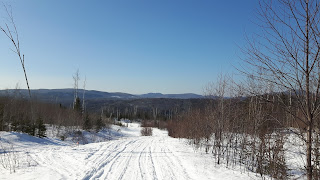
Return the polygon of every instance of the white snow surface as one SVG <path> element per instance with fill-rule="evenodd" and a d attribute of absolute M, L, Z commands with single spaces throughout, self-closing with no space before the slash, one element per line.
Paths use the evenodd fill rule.
<path fill-rule="evenodd" d="M 166 131 L 157 129 L 153 129 L 153 136 L 140 136 L 140 126 L 136 123 L 128 123 L 128 127 L 111 126 L 111 130 L 102 131 L 108 135 L 114 136 L 103 142 L 90 143 L 83 145 L 75 143 L 69 140 L 63 141 L 59 139 L 51 137 L 41 139 L 20 133 L 12 132 L 0 132 L 0 158 L 0 163 L 5 161 L 6 156 L 3 156 L 3 150 L 13 150 L 14 154 L 11 158 L 17 160 L 15 168 L 15 172 L 11 172 L 0 164 L 0 179 L 6 180 L 23 179 L 81 179 L 85 180 L 94 179 L 101 179 L 116 180 L 120 179 L 137 180 L 148 180 L 157 179 L 162 180 L 175 179 L 179 180 L 188 179 L 196 179 L 200 180 L 211 179 L 222 180 L 235 179 L 237 180 L 260 179 L 256 174 L 245 172 L 239 168 L 233 169 L 228 169 L 223 165 L 219 166 L 215 165 L 212 154 L 206 154 L 196 150 L 183 139 L 175 139 L 168 136 Z"/>

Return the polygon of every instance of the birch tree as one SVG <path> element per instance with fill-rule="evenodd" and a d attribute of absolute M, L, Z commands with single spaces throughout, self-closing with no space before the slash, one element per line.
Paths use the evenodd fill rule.
<path fill-rule="evenodd" d="M 248 45 L 244 51 L 247 56 L 245 59 L 247 65 L 243 71 L 244 72 L 251 75 L 258 80 L 267 84 L 272 84 L 280 102 L 285 109 L 288 109 L 288 99 L 286 98 L 290 93 L 295 102 L 294 107 L 303 113 L 298 116 L 295 112 L 290 112 L 301 125 L 306 151 L 306 175 L 309 180 L 313 178 L 312 168 L 313 166 L 312 161 L 313 133 L 315 129 L 315 121 L 319 114 L 320 65 L 320 34 L 319 27 L 320 17 L 319 9 L 320 7 L 319 0 L 260 0 L 259 17 L 259 25 L 261 26 L 262 32 L 248 39 Z"/>

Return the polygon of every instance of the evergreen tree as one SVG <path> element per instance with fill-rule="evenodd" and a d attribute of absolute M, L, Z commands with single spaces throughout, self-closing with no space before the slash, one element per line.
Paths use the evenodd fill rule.
<path fill-rule="evenodd" d="M 5 125 L 3 116 L 4 114 L 4 108 L 2 104 L 0 104 L 0 131 L 4 131 L 5 127 L 4 129 Z"/>
<path fill-rule="evenodd" d="M 79 97 L 77 97 L 74 105 L 74 110 L 77 112 L 82 113 L 82 108 L 81 101 Z"/>
<path fill-rule="evenodd" d="M 102 117 L 99 117 L 96 122 L 96 124 L 95 128 L 96 132 L 99 132 L 105 125 L 102 120 Z"/>
<path fill-rule="evenodd" d="M 46 128 L 43 122 L 43 120 L 40 116 L 37 120 L 37 130 L 38 128 L 37 136 L 41 138 L 44 137 L 46 137 Z"/>
<path fill-rule="evenodd" d="M 89 130 L 92 129 L 92 124 L 88 114 L 86 114 L 83 125 L 83 129 L 85 130 Z"/>
<path fill-rule="evenodd" d="M 24 124 L 22 128 L 22 132 L 24 132 L 32 136 L 36 136 L 35 135 L 36 128 L 35 125 L 31 123 L 26 123 L 28 124 Z"/>
<path fill-rule="evenodd" d="M 19 122 L 14 118 L 16 117 L 12 117 L 11 120 L 11 125 L 10 123 L 11 127 L 11 130 L 14 131 L 18 131 L 19 126 L 20 126 Z"/>
<path fill-rule="evenodd" d="M 28 134 L 32 136 L 35 136 L 36 132 L 36 128 L 35 124 L 31 122 L 31 118 L 27 115 L 25 115 L 22 113 L 18 116 L 21 121 L 22 122 L 18 123 L 18 127 L 17 130 Z"/>

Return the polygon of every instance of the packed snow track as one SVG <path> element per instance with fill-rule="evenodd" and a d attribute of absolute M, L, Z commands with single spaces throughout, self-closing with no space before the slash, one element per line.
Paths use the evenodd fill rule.
<path fill-rule="evenodd" d="M 129 138 L 108 143 L 102 145 L 100 149 L 98 149 L 90 154 L 85 159 L 91 167 L 85 171 L 85 175 L 80 179 L 154 179 L 190 179 L 186 171 L 181 162 L 168 147 L 165 147 L 164 138 L 158 137 L 141 137 L 137 138 Z"/>
<path fill-rule="evenodd" d="M 79 145 L 68 140 L 64 141 L 51 137 L 43 139 L 32 137 L 24 134 L 12 132 L 0 132 L 0 147 L 4 148 L 9 147 L 13 147 L 12 159 L 16 159 L 18 163 L 14 169 L 16 172 L 11 172 L 6 168 L 0 166 L 1 179 L 6 179 L 10 180 L 19 179 L 57 179 L 86 180 L 97 179 L 118 180 L 122 179 L 127 180 L 156 180 L 213 179 L 257 179 L 253 174 L 249 175 L 238 170 L 233 170 L 223 167 L 215 166 L 212 155 L 198 152 L 189 145 L 187 145 L 185 140 L 174 139 L 168 136 L 166 131 L 153 129 L 153 136 L 140 136 L 140 128 L 138 124 L 129 124 L 128 128 L 122 127 L 113 127 L 113 131 L 117 133 L 120 128 L 121 135 L 117 137 L 113 135 L 111 139 L 102 142 L 90 143 L 83 145 Z M 0 165 L 5 159 L 4 153 L 0 154 Z M 99 135 L 112 134 L 109 132 L 104 132 Z"/>

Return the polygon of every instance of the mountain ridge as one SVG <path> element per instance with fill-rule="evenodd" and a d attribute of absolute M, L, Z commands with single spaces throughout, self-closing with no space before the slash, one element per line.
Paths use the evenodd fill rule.
<path fill-rule="evenodd" d="M 78 89 L 78 92 L 80 99 L 83 95 L 83 91 L 85 94 L 85 98 L 88 99 L 101 99 L 99 98 L 106 99 L 135 99 L 154 98 L 158 98 L 181 99 L 199 99 L 204 98 L 204 96 L 193 93 L 170 94 L 155 93 L 139 94 L 134 94 L 119 92 L 107 92 L 95 90 L 85 90 L 85 93 L 83 89 Z M 31 94 L 37 98 L 42 99 L 50 99 L 54 98 L 73 99 L 74 95 L 74 89 L 68 88 L 64 88 L 66 89 L 31 89 Z M 28 94 L 28 90 L 26 89 L 9 89 L 5 90 L 0 90 L 0 96 L 6 95 L 10 95 L 19 94 L 25 96 L 29 95 Z"/>

